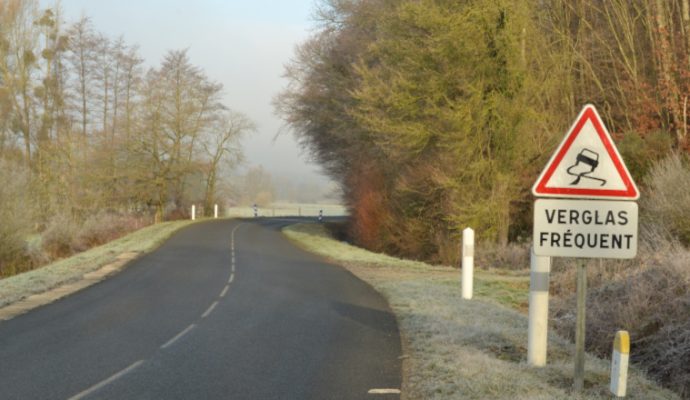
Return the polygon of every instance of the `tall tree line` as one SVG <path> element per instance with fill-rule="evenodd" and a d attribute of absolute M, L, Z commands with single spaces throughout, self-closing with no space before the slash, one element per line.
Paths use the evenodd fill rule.
<path fill-rule="evenodd" d="M 528 234 L 531 223 L 531 184 L 582 105 L 590 101 L 600 109 L 636 177 L 640 178 L 653 161 L 673 149 L 688 151 L 687 127 L 690 60 L 690 10 L 687 0 L 652 1 L 642 0 L 558 0 L 547 2 L 532 0 L 328 0 L 321 2 L 315 14 L 320 27 L 297 49 L 294 61 L 285 68 L 290 84 L 275 100 L 276 108 L 319 162 L 343 185 L 346 199 L 353 212 L 352 229 L 356 240 L 368 247 L 441 262 L 454 262 L 458 256 L 458 238 L 465 225 L 477 228 L 481 238 L 503 244 Z"/>
<path fill-rule="evenodd" d="M 69 25 L 63 21 L 59 8 L 43 10 L 37 0 L 0 0 L 0 159 L 4 160 L 2 174 L 9 175 L 21 171 L 29 176 L 30 198 L 38 229 L 55 214 L 67 214 L 76 218 L 104 209 L 126 212 L 154 213 L 156 221 L 163 220 L 171 210 L 185 208 L 192 202 L 202 202 L 212 209 L 223 170 L 239 158 L 238 138 L 244 133 L 253 130 L 253 124 L 243 115 L 230 110 L 222 104 L 223 86 L 207 77 L 203 70 L 193 65 L 186 50 L 169 51 L 158 67 L 146 69 L 136 46 L 128 45 L 122 38 L 112 39 L 98 32 L 87 17 Z"/>

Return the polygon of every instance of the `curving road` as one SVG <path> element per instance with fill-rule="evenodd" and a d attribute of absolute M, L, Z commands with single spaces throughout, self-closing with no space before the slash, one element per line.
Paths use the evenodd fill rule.
<path fill-rule="evenodd" d="M 400 340 L 396 322 L 384 299 L 370 287 L 346 271 L 295 247 L 282 236 L 279 228 L 290 221 L 264 218 L 260 220 L 203 222 L 181 230 L 156 251 L 133 261 L 122 273 L 64 299 L 0 324 L 0 399 L 397 399 L 401 395 L 393 393 L 401 386 Z"/>

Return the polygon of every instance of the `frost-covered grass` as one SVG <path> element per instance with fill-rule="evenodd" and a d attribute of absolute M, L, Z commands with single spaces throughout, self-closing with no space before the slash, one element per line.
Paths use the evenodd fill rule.
<path fill-rule="evenodd" d="M 101 267 L 114 261 L 117 256 L 123 253 L 143 253 L 152 251 L 179 229 L 194 222 L 186 220 L 162 223 L 147 227 L 108 243 L 28 272 L 0 280 L 0 307 L 10 304 L 36 293 L 41 293 L 61 285 L 80 280 L 85 273 L 94 271 Z"/>
<path fill-rule="evenodd" d="M 324 256 L 342 265 L 373 286 L 387 298 L 398 319 L 402 335 L 405 355 L 403 396 L 408 399 L 563 399 L 570 398 L 593 399 L 608 399 L 612 397 L 608 391 L 610 362 L 588 355 L 586 363 L 586 389 L 581 397 L 571 392 L 573 369 L 573 345 L 556 335 L 550 334 L 548 364 L 543 368 L 532 368 L 526 362 L 527 330 L 526 308 L 529 286 L 528 271 L 505 273 L 475 270 L 475 298 L 470 301 L 461 299 L 459 271 L 445 267 L 435 267 L 420 263 L 372 253 L 332 239 L 321 224 L 300 224 L 285 228 L 284 234 L 308 250 Z M 678 399 L 676 395 L 655 385 L 634 369 L 628 381 L 628 399 Z"/>

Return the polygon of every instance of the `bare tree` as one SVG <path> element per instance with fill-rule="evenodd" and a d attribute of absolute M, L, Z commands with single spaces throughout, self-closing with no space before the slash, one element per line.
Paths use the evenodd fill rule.
<path fill-rule="evenodd" d="M 70 40 L 69 51 L 67 60 L 73 72 L 72 88 L 75 94 L 75 98 L 77 102 L 75 105 L 81 128 L 80 132 L 84 146 L 88 141 L 88 129 L 90 122 L 91 107 L 93 100 L 93 83 L 95 70 L 97 37 L 90 20 L 86 17 L 82 17 L 82 19 L 76 23 L 69 29 L 68 33 Z"/>
<path fill-rule="evenodd" d="M 200 136 L 211 124 L 217 112 L 224 108 L 219 100 L 222 89 L 222 85 L 210 81 L 201 70 L 191 64 L 186 50 L 181 51 L 171 51 L 166 55 L 159 72 L 160 86 L 164 94 L 161 106 L 162 130 L 170 157 L 169 161 L 172 178 L 173 200 L 178 208 L 183 206 L 186 181 L 185 176 L 195 171 L 197 167 L 193 161 Z"/>
<path fill-rule="evenodd" d="M 226 111 L 219 115 L 211 128 L 204 136 L 202 140 L 202 145 L 205 152 L 205 156 L 209 158 L 205 164 L 205 179 L 206 183 L 205 188 L 204 204 L 207 215 L 210 215 L 213 205 L 216 201 L 218 179 L 222 161 L 232 165 L 240 160 L 241 154 L 238 142 L 242 135 L 256 129 L 254 123 L 242 114 L 231 111 Z"/>

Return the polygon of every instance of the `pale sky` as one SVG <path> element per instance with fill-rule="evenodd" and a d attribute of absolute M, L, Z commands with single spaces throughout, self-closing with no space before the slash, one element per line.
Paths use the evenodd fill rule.
<path fill-rule="evenodd" d="M 75 22 L 83 15 L 90 17 L 96 30 L 114 39 L 122 34 L 127 44 L 138 44 L 146 66 L 158 66 L 167 50 L 189 48 L 188 53 L 193 64 L 202 68 L 211 79 L 225 85 L 225 106 L 245 114 L 257 124 L 259 130 L 242 142 L 247 165 L 262 165 L 276 177 L 288 175 L 303 177 L 303 182 L 314 181 L 322 183 L 329 181 L 317 172 L 318 166 L 307 163 L 307 156 L 299 149 L 291 133 L 284 133 L 273 140 L 283 125 L 283 121 L 273 114 L 272 99 L 287 83 L 282 77 L 284 64 L 291 59 L 296 45 L 306 39 L 313 24 L 311 17 L 315 0 L 141 0 L 133 1 L 111 0 L 59 0 L 67 23 Z M 42 4 L 53 5 L 53 0 L 43 0 Z"/>

